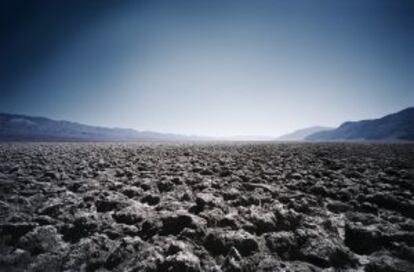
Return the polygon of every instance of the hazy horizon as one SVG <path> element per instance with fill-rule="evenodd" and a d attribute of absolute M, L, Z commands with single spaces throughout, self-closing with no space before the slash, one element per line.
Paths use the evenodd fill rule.
<path fill-rule="evenodd" d="M 52 1 L 7 1 L 1 4 L 0 83 L 0 112 L 33 115 L 94 125 L 183 134 L 219 137 L 246 135 L 274 137 L 300 129 L 313 126 L 336 127 L 345 121 L 378 118 L 414 105 L 414 52 L 414 3 L 410 1 L 273 1 L 213 1 L 69 1 L 63 4 Z"/>

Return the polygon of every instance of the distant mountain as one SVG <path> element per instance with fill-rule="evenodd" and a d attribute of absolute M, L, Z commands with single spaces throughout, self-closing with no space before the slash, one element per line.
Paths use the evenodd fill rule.
<path fill-rule="evenodd" d="M 336 129 L 328 131 L 317 132 L 306 137 L 306 140 L 316 140 L 320 141 L 339 140 L 414 140 L 414 107 L 411 107 L 399 112 L 385 116 L 379 119 L 365 120 L 354 122 L 345 122 Z"/>
<path fill-rule="evenodd" d="M 215 140 L 222 141 L 272 141 L 276 139 L 274 137 L 257 135 L 235 135 L 233 136 L 223 137 L 219 137 L 215 138 Z"/>
<path fill-rule="evenodd" d="M 34 117 L 22 115 L 10 114 L 4 114 L 0 113 L 0 140 L 184 140 L 199 139 L 195 137 L 173 134 L 160 133 L 148 131 L 137 131 L 132 129 L 116 128 L 110 128 L 86 125 L 78 123 L 66 121 L 59 121 L 41 117 Z"/>
<path fill-rule="evenodd" d="M 281 136 L 276 139 L 276 140 L 285 141 L 299 141 L 303 140 L 310 135 L 315 133 L 318 132 L 331 130 L 334 128 L 318 126 L 312 126 L 314 127 L 303 128 L 305 129 L 300 129 L 295 131 Z"/>

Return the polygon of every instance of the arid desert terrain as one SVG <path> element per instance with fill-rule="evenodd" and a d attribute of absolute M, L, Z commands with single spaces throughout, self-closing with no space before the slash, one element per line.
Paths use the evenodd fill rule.
<path fill-rule="evenodd" d="M 0 148 L 0 271 L 236 271 L 414 271 L 414 144 L 322 143 L 63 143 L 1 143 Z"/>

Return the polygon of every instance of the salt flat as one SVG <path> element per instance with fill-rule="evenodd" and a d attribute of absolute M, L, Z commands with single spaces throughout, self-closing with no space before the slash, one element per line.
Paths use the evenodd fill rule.
<path fill-rule="evenodd" d="M 322 271 L 335 271 L 339 269 L 353 271 L 414 271 L 414 144 L 300 143 L 282 144 L 270 143 L 2 143 L 0 149 L 0 271 Z"/>

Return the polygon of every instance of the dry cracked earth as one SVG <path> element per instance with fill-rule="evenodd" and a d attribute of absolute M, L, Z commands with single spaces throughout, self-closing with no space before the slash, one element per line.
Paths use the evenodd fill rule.
<path fill-rule="evenodd" d="M 414 144 L 278 144 L 256 143 L 200 144 L 75 143 L 2 143 L 0 147 L 0 271 L 274 271 L 414 271 Z"/>

